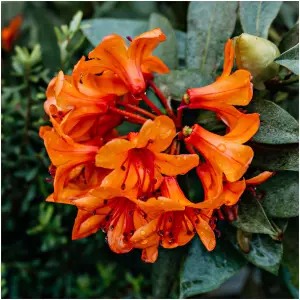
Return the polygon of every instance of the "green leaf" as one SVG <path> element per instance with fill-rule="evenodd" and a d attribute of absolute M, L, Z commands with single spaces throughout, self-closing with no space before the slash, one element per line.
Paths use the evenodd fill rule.
<path fill-rule="evenodd" d="M 105 36 L 114 33 L 119 35 L 123 37 L 129 36 L 134 37 L 146 31 L 147 31 L 147 22 L 140 20 L 119 19 L 107 18 L 100 19 L 90 19 L 82 21 L 81 25 L 90 25 L 90 27 L 82 29 L 83 33 L 93 46 L 97 46 Z"/>
<path fill-rule="evenodd" d="M 297 121 L 287 112 L 279 106 L 272 102 L 267 100 L 253 100 L 247 109 L 250 112 L 255 113 L 255 112 L 260 114 L 260 126 L 258 131 L 252 139 L 253 142 L 268 144 L 281 144 L 298 143 L 299 139 L 299 125 Z"/>
<path fill-rule="evenodd" d="M 270 217 L 287 218 L 297 216 L 299 213 L 299 176 L 298 172 L 286 171 L 282 171 L 275 174 L 275 175 L 257 187 L 258 191 L 263 193 L 262 203 L 266 213 Z"/>
<path fill-rule="evenodd" d="M 186 39 L 187 34 L 186 33 L 182 31 L 177 30 L 175 31 L 176 37 L 176 39 L 178 43 L 178 58 L 181 59 L 185 59 L 186 47 Z"/>
<path fill-rule="evenodd" d="M 252 165 L 262 170 L 275 171 L 285 170 L 296 171 L 299 169 L 299 144 L 276 145 L 258 144 L 250 143 L 253 150 L 255 154 L 252 163 Z"/>
<path fill-rule="evenodd" d="M 72 34 L 73 33 L 79 29 L 81 21 L 83 16 L 83 12 L 82 11 L 78 11 L 74 16 L 71 21 L 69 26 L 69 30 Z"/>
<path fill-rule="evenodd" d="M 160 58 L 170 69 L 175 69 L 178 65 L 178 45 L 175 32 L 171 24 L 168 19 L 161 15 L 157 13 L 151 13 L 149 21 L 149 30 L 156 29 L 154 28 L 159 28 L 163 31 L 167 38 L 164 42 L 158 45 L 157 49 L 155 49 L 154 54 Z"/>
<path fill-rule="evenodd" d="M 200 87 L 209 84 L 213 81 L 213 77 L 211 75 L 207 75 L 201 74 L 201 71 L 197 69 L 185 69 L 183 70 L 171 70 L 169 74 L 161 75 L 155 78 L 155 82 L 160 89 L 167 98 L 170 97 L 174 100 L 180 101 L 188 88 Z"/>
<path fill-rule="evenodd" d="M 279 57 L 275 59 L 275 63 L 276 62 L 281 65 L 284 66 L 290 70 L 294 73 L 298 75 L 299 75 L 299 42 L 298 44 L 288 50 L 280 55 Z"/>
<path fill-rule="evenodd" d="M 291 275 L 291 281 L 294 286 L 298 289 L 299 289 L 299 219 L 297 218 L 292 218 L 294 219 L 290 219 L 288 227 L 284 234 L 283 241 L 284 252 L 283 253 L 283 265 L 287 267 Z"/>
<path fill-rule="evenodd" d="M 59 47 L 58 47 L 56 35 L 54 29 L 54 25 L 57 25 L 52 16 L 47 10 L 41 7 L 37 8 L 32 6 L 29 12 L 32 14 L 37 26 L 38 30 L 38 41 L 41 46 L 42 58 L 44 64 L 46 68 L 49 68 L 52 72 L 56 72 L 61 66 L 60 53 Z"/>
<path fill-rule="evenodd" d="M 271 224 L 259 200 L 254 197 L 249 193 L 245 192 L 239 202 L 238 219 L 231 224 L 245 232 L 258 233 L 276 235 L 276 231 Z"/>
<path fill-rule="evenodd" d="M 178 275 L 179 270 L 182 257 L 184 253 L 185 247 L 178 247 L 174 249 L 165 249 L 163 248 L 159 249 L 159 255 L 157 260 L 153 266 L 152 273 L 152 281 L 153 285 L 152 292 L 153 298 L 157 298 L 161 299 L 163 298 L 167 298 L 172 287 L 172 284 Z"/>
<path fill-rule="evenodd" d="M 299 23 L 296 24 L 296 25 L 285 34 L 282 40 L 279 45 L 279 49 L 281 53 L 286 51 L 299 43 Z"/>
<path fill-rule="evenodd" d="M 229 241 L 223 240 L 218 240 L 216 248 L 209 253 L 197 237 L 192 240 L 192 244 L 185 261 L 183 267 L 180 280 L 180 298 L 186 298 L 214 290 L 246 264 L 246 261 L 230 243 Z"/>
<path fill-rule="evenodd" d="M 187 44 L 186 53 L 186 62 L 188 68 L 199 68 L 203 72 L 210 73 L 215 71 L 221 61 L 223 51 L 225 43 L 231 36 L 234 30 L 236 21 L 236 13 L 238 2 L 231 1 L 227 2 L 218 2 L 214 1 L 210 2 L 192 1 L 189 6 L 187 20 L 188 18 Z"/>
<path fill-rule="evenodd" d="M 240 19 L 243 30 L 247 33 L 253 35 L 264 38 L 268 38 L 268 31 L 271 24 L 277 15 L 281 6 L 282 1 L 269 1 L 271 2 L 263 1 L 240 1 Z"/>
<path fill-rule="evenodd" d="M 251 239 L 250 246 L 250 252 L 246 254 L 241 250 L 237 241 L 236 234 L 236 230 L 232 226 L 228 226 L 225 233 L 228 238 L 232 243 L 236 249 L 240 251 L 244 258 L 258 267 L 276 275 L 278 275 L 279 268 L 280 266 L 283 253 L 283 248 L 282 243 L 273 240 L 270 236 L 262 234 L 253 234 Z"/>
<path fill-rule="evenodd" d="M 126 122 L 124 122 L 116 128 L 118 132 L 121 136 L 124 135 L 128 134 L 130 132 L 138 132 L 140 130 L 141 126 L 142 125 L 136 124 L 135 124 L 128 122 L 124 121 Z"/>

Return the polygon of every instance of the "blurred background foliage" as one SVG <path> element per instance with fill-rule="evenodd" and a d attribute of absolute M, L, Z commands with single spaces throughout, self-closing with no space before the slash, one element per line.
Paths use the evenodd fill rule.
<path fill-rule="evenodd" d="M 101 232 L 84 239 L 72 242 L 71 233 L 73 222 L 77 212 L 75 207 L 64 205 L 55 205 L 43 202 L 51 192 L 53 187 L 46 181 L 49 162 L 42 140 L 38 136 L 38 127 L 49 123 L 43 109 L 46 86 L 59 69 L 63 69 L 66 73 L 71 72 L 73 66 L 82 55 L 87 55 L 92 48 L 91 34 L 87 40 L 83 34 L 88 28 L 85 23 L 80 23 L 81 19 L 107 18 L 141 20 L 147 21 L 152 13 L 158 13 L 165 16 L 176 30 L 176 37 L 187 30 L 187 13 L 189 2 L 138 2 L 82 2 L 57 1 L 53 2 L 15 2 L 1 2 L 1 26 L 7 26 L 12 17 L 22 13 L 24 19 L 16 47 L 9 53 L 2 51 L 2 91 L 2 113 L 1 117 L 2 125 L 2 241 L 1 288 L 2 298 L 150 298 L 164 294 L 160 290 L 166 290 L 170 298 L 178 298 L 179 285 L 176 267 L 182 254 L 188 251 L 186 247 L 174 251 L 173 261 L 168 260 L 168 251 L 161 251 L 159 259 L 155 267 L 140 261 L 140 251 L 134 251 L 124 255 L 117 255 L 110 251 Z M 211 292 L 198 295 L 197 298 L 286 298 L 297 297 L 297 290 L 291 282 L 291 272 L 281 267 L 278 276 L 249 264 L 240 263 L 239 272 L 220 287 Z M 269 31 L 269 39 L 277 44 L 288 31 L 294 27 L 298 19 L 298 2 L 284 2 Z M 298 119 L 298 88 L 290 87 L 273 93 L 271 99 Z M 243 33 L 239 20 L 235 24 L 233 36 Z M 297 263 L 292 256 L 284 257 L 287 267 Z M 298 220 L 294 217 L 287 226 L 298 229 Z M 204 126 L 211 116 L 198 121 Z M 179 44 L 179 59 L 185 49 Z M 287 241 L 287 246 L 295 250 L 296 245 Z M 167 283 L 159 278 L 164 276 L 168 279 Z M 298 240 L 292 235 L 291 240 Z"/>

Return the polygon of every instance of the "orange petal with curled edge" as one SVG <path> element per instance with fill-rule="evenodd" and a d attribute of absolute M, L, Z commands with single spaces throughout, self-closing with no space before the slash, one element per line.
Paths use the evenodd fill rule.
<path fill-rule="evenodd" d="M 229 76 L 231 72 L 233 67 L 234 61 L 235 52 L 233 44 L 231 39 L 229 39 L 226 43 L 224 49 L 224 59 L 223 70 L 222 74 L 217 80 L 217 81 Z"/>
<path fill-rule="evenodd" d="M 246 180 L 246 185 L 258 185 L 264 182 L 275 174 L 275 172 L 264 171 L 258 175 L 252 178 Z"/>
<path fill-rule="evenodd" d="M 105 215 L 94 215 L 89 212 L 84 211 L 82 210 L 78 210 L 78 213 L 73 227 L 72 236 L 72 240 L 74 240 L 84 238 L 98 231 L 101 223 L 105 217 Z"/>

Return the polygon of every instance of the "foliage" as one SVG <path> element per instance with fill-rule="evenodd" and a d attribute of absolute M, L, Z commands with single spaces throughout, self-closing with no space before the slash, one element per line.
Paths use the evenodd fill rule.
<path fill-rule="evenodd" d="M 246 265 L 249 271 L 255 269 L 263 278 L 264 288 L 260 297 L 272 297 L 268 278 L 274 279 L 270 273 L 276 274 L 281 297 L 296 297 L 299 282 L 298 273 L 298 216 L 298 108 L 299 37 L 295 3 L 287 2 L 190 2 L 177 2 L 171 5 L 165 2 L 62 2 L 2 2 L 2 26 L 6 26 L 8 22 L 15 14 L 22 13 L 24 18 L 21 34 L 12 53 L 3 53 L 2 57 L 2 226 L 2 298 L 118 298 L 185 297 L 198 296 L 205 297 Z M 137 251 L 124 255 L 117 255 L 109 251 L 101 233 L 79 241 L 71 242 L 71 226 L 76 213 L 75 208 L 45 203 L 44 199 L 51 193 L 51 184 L 46 182 L 49 162 L 41 140 L 38 135 L 38 127 L 49 124 L 43 110 L 46 88 L 51 78 L 61 69 L 68 72 L 75 61 L 84 55 L 106 35 L 113 32 L 124 36 L 135 36 L 150 28 L 160 26 L 169 40 L 158 48 L 157 53 L 172 69 L 171 73 L 154 79 L 174 107 L 178 106 L 183 94 L 187 88 L 201 86 L 211 83 L 220 73 L 224 43 L 229 38 L 245 32 L 266 38 L 278 45 L 282 54 L 274 61 L 281 65 L 279 74 L 266 82 L 267 90 L 255 91 L 254 99 L 246 109 L 249 112 L 259 112 L 261 116 L 261 128 L 250 144 L 255 152 L 254 167 L 247 172 L 246 179 L 260 170 L 277 171 L 276 175 L 259 187 L 255 193 L 245 192 L 239 205 L 239 219 L 231 225 L 218 224 L 221 235 L 214 252 L 207 252 L 196 237 L 189 247 L 161 252 L 158 262 L 153 266 L 141 262 Z M 191 119 L 218 132 L 223 130 L 212 116 L 196 110 Z M 196 197 L 203 193 L 192 173 L 188 185 L 183 182 L 183 188 Z M 250 244 L 250 253 L 244 253 L 236 233 L 241 231 L 245 242 Z M 245 288 L 251 283 L 252 277 L 250 272 Z M 148 95 L 153 101 L 157 101 L 150 91 Z M 228 295 L 239 296 L 240 290 Z M 225 297 L 221 291 L 219 298 Z"/>

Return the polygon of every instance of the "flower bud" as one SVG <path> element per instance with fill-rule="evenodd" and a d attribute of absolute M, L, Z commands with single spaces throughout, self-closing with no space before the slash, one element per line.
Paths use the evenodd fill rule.
<path fill-rule="evenodd" d="M 244 33 L 238 37 L 234 38 L 235 46 L 236 60 L 236 64 L 238 69 L 243 69 L 247 70 L 251 73 L 252 77 L 252 81 L 257 89 L 261 90 L 265 89 L 264 82 L 269 79 L 277 75 L 279 70 L 279 66 L 277 63 L 273 62 L 275 58 L 279 56 L 280 54 L 279 50 L 276 45 L 266 39 Z"/>

